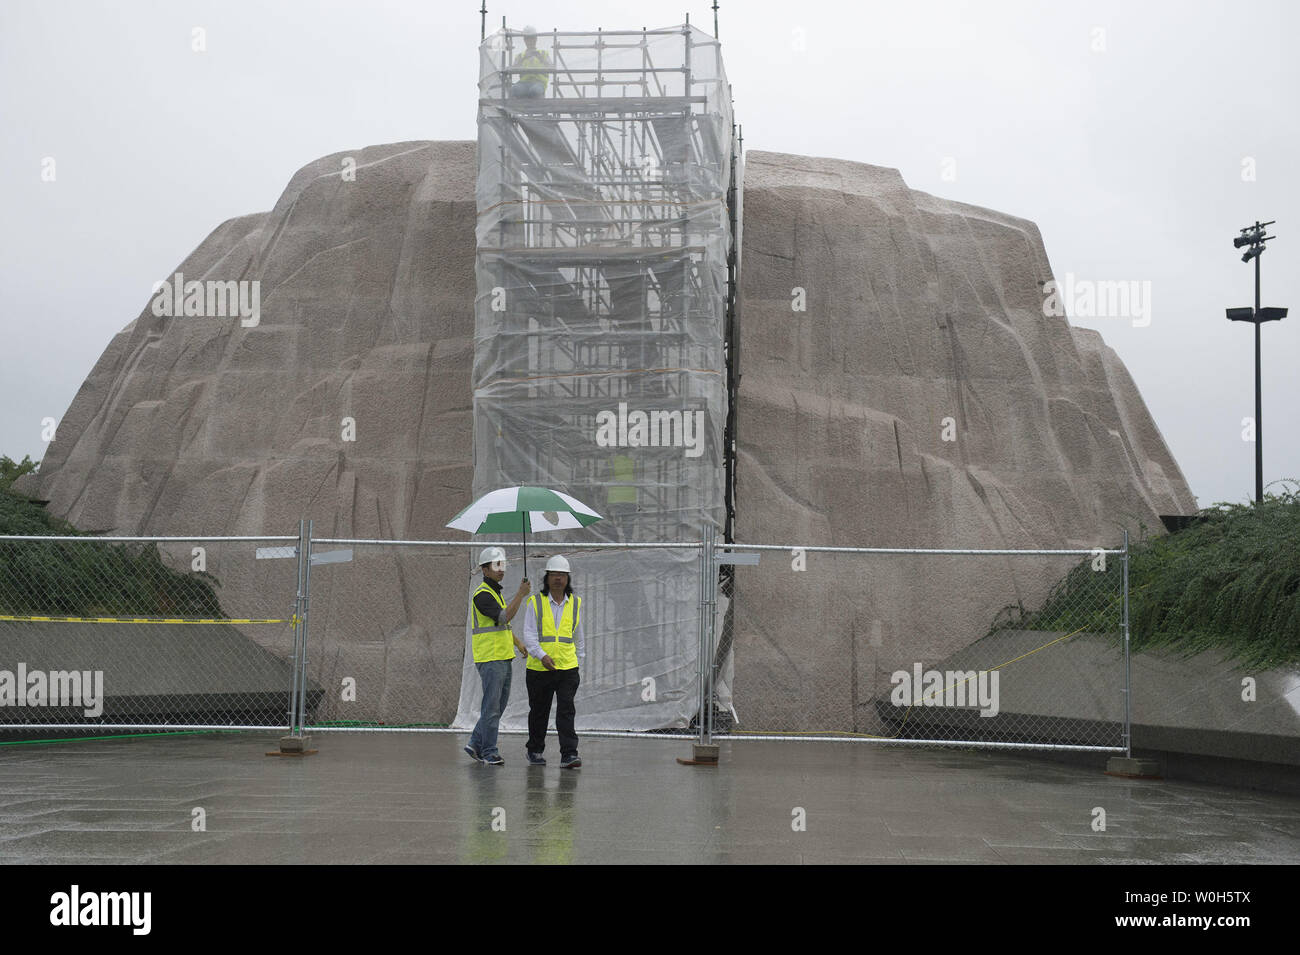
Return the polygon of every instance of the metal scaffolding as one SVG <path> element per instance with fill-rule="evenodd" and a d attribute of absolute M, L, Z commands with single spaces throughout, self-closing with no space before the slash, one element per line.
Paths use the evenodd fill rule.
<path fill-rule="evenodd" d="M 627 544 L 699 540 L 705 525 L 723 530 L 730 501 L 728 331 L 735 301 L 738 169 L 730 96 L 717 40 L 688 25 L 654 30 L 526 33 L 505 28 L 484 40 L 480 50 L 476 333 L 474 359 L 475 495 L 515 483 L 562 488 L 607 516 L 590 529 L 600 538 Z M 698 656 L 694 648 L 691 561 L 664 551 L 633 551 L 584 556 L 585 596 L 589 625 L 600 628 L 599 657 L 583 676 L 606 681 L 610 698 L 648 676 L 686 690 Z M 694 696 L 668 707 L 634 706 L 638 723 L 683 726 L 699 703 Z"/>

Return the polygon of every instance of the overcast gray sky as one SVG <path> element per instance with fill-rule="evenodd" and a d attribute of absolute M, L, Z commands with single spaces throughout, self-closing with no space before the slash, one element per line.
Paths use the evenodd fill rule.
<path fill-rule="evenodd" d="M 1254 218 L 1276 219 L 1279 237 L 1264 256 L 1263 304 L 1300 306 L 1299 73 L 1295 52 L 1300 5 L 1288 2 L 743 2 L 721 2 L 721 39 L 747 148 L 826 156 L 897 167 L 912 188 L 1022 216 L 1039 224 L 1056 277 L 1151 282 L 1151 322 L 1075 317 L 1072 323 L 1097 328 L 1128 366 L 1201 505 L 1253 495 L 1253 446 L 1241 439 L 1242 419 L 1253 414 L 1253 338 L 1250 326 L 1226 321 L 1223 308 L 1253 303 L 1253 268 L 1240 262 L 1229 240 Z M 0 0 L 0 211 L 0 454 L 43 457 L 42 418 L 60 418 L 107 343 L 147 304 L 153 282 L 166 276 L 223 219 L 270 209 L 295 170 L 321 155 L 389 141 L 474 138 L 479 0 L 300 0 L 116 0 Z M 1300 318 L 1300 313 L 1264 328 L 1265 481 L 1300 476 Z M 494 2 L 488 23 L 576 29 L 662 26 L 690 20 L 712 31 L 709 2 Z M 206 52 L 190 49 L 195 26 L 206 31 Z M 44 158 L 55 158 L 57 180 L 42 182 Z"/>

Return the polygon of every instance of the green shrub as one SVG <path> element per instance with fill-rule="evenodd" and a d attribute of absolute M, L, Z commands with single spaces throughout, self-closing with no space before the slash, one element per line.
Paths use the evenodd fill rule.
<path fill-rule="evenodd" d="M 155 543 L 99 543 L 67 522 L 48 515 L 43 507 L 9 489 L 15 477 L 36 469 L 28 457 L 20 464 L 0 455 L 0 535 L 85 537 L 87 541 L 0 541 L 0 615 L 225 617 L 215 593 L 220 581 L 205 572 L 178 573 L 165 566 Z"/>
<path fill-rule="evenodd" d="M 1201 511 L 1202 521 L 1176 534 L 1157 537 L 1130 546 L 1130 632 L 1132 650 L 1171 647 L 1190 654 L 1217 647 L 1249 667 L 1273 667 L 1300 663 L 1300 494 L 1285 486 L 1280 493 L 1268 493 L 1261 504 L 1217 504 Z M 990 631 L 1011 628 L 1069 632 L 1077 629 L 1114 634 L 1118 627 L 1122 564 L 1112 557 L 1104 573 L 1095 572 L 1089 559 L 1072 569 L 1035 613 L 1016 608 L 999 616 Z"/>

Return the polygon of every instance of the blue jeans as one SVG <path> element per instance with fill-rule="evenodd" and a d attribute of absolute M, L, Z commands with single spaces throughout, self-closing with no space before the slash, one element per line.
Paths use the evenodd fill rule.
<path fill-rule="evenodd" d="M 482 684 L 483 692 L 480 717 L 471 734 L 469 744 L 484 758 L 498 754 L 498 733 L 500 718 L 508 702 L 512 675 L 512 659 L 475 663 Z"/>

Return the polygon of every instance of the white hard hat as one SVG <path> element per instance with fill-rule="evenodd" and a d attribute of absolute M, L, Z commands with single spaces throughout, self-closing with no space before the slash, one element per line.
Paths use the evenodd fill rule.
<path fill-rule="evenodd" d="M 506 562 L 506 556 L 504 550 L 498 546 L 490 546 L 483 549 L 480 553 L 478 562 L 479 566 L 496 562 Z"/>
<path fill-rule="evenodd" d="M 557 555 L 550 558 L 547 563 L 545 568 L 546 572 L 557 572 L 570 573 L 570 567 L 567 558 Z"/>
<path fill-rule="evenodd" d="M 535 27 L 531 25 L 525 25 L 522 30 L 522 34 L 525 36 L 537 36 L 537 31 Z"/>

